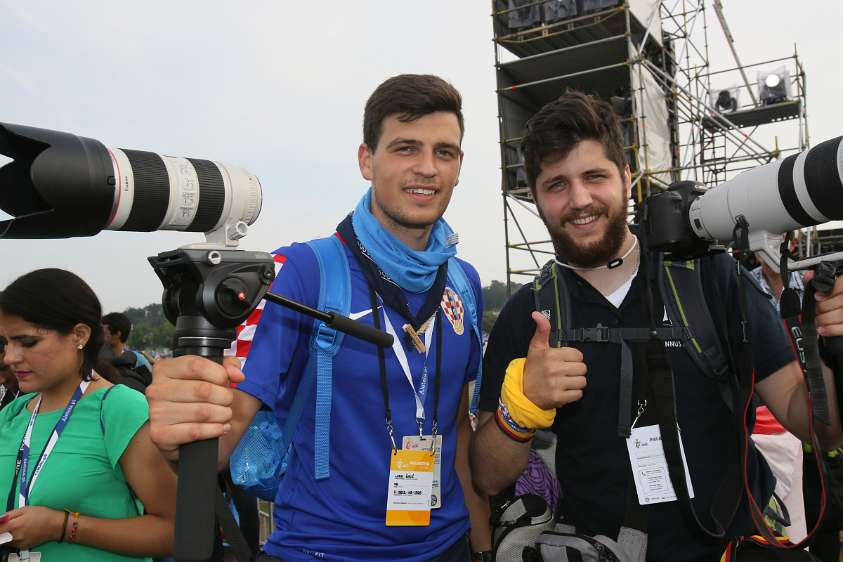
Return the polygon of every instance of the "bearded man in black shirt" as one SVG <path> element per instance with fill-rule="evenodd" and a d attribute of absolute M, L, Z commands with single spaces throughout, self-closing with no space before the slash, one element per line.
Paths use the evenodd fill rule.
<path fill-rule="evenodd" d="M 700 562 L 720 559 L 726 542 L 705 535 L 676 496 L 640 499 L 651 492 L 636 484 L 632 467 L 637 461 L 618 429 L 619 409 L 631 408 L 634 430 L 658 434 L 659 426 L 641 374 L 647 371 L 644 343 L 630 343 L 633 368 L 631 402 L 624 403 L 620 389 L 621 346 L 615 343 L 581 341 L 564 348 L 550 345 L 550 310 L 537 311 L 532 285 L 525 285 L 504 306 L 491 333 L 484 360 L 479 426 L 471 447 L 474 483 L 491 496 L 509 487 L 525 469 L 532 436 L 537 429 L 550 428 L 557 435 L 556 470 L 563 497 L 559 507 L 564 521 L 586 534 L 616 537 L 628 513 L 628 501 L 640 505 L 648 535 L 647 560 L 654 562 Z M 641 263 L 641 245 L 626 221 L 632 178 L 625 158 L 619 121 L 608 104 L 576 92 L 569 92 L 543 108 L 529 122 L 522 144 L 527 174 L 537 208 L 555 244 L 555 275 L 562 277 L 570 296 L 571 328 L 644 329 L 662 317 L 660 305 L 655 319 L 648 304 L 647 263 Z M 806 381 L 773 308 L 756 284 L 739 280 L 733 258 L 726 253 L 700 259 L 701 288 L 715 325 L 735 334 L 740 328 L 739 295 L 744 290 L 758 395 L 786 428 L 804 440 L 809 440 Z M 727 467 L 735 464 L 740 455 L 735 415 L 723 398 L 722 387 L 696 364 L 680 341 L 666 341 L 664 350 L 673 373 L 676 419 L 681 432 L 686 474 L 698 519 L 706 521 Z M 821 336 L 843 335 L 843 281 L 839 278 L 830 297 L 818 297 L 816 325 Z M 771 497 L 774 481 L 761 456 L 750 446 L 748 464 L 750 485 L 761 506 Z M 831 371 L 824 367 L 833 424 L 822 435 L 825 446 L 834 447 L 842 439 Z M 731 521 L 726 538 L 749 535 L 754 530 L 745 497 Z M 735 338 L 724 337 L 723 346 L 737 353 Z M 662 325 L 670 328 L 666 313 Z"/>

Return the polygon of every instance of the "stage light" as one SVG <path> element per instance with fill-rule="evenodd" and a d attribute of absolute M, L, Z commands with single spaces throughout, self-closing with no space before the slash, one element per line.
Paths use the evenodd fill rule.
<path fill-rule="evenodd" d="M 781 79 L 778 75 L 774 74 L 769 74 L 765 79 L 765 85 L 769 88 L 776 88 L 781 84 Z"/>
<path fill-rule="evenodd" d="M 787 101 L 790 97 L 790 76 L 788 70 L 784 67 L 780 67 L 770 72 L 758 72 L 758 83 L 759 99 L 762 105 L 767 106 Z"/>

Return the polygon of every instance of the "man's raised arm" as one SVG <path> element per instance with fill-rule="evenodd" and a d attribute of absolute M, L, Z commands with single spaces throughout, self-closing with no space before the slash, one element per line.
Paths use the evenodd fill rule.
<path fill-rule="evenodd" d="M 499 393 L 499 408 L 494 412 L 482 412 L 471 446 L 471 461 L 473 478 L 477 488 L 489 495 L 495 495 L 513 483 L 526 467 L 531 441 L 536 429 L 549 428 L 553 423 L 557 408 L 581 399 L 586 383 L 586 369 L 581 351 L 571 348 L 554 348 L 549 345 L 550 327 L 548 319 L 540 313 L 532 312 L 536 327 L 525 358 L 515 358 L 508 364 Z"/>

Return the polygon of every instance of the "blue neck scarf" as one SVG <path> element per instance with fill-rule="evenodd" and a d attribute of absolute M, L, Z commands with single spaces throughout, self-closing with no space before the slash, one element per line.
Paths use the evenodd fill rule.
<path fill-rule="evenodd" d="M 433 285 L 437 274 L 438 268 L 450 258 L 456 255 L 455 244 L 451 243 L 453 231 L 444 219 L 440 218 L 434 224 L 425 250 L 421 251 L 413 250 L 386 230 L 370 211 L 372 192 L 371 188 L 358 203 L 352 215 L 352 221 L 355 234 L 372 259 L 391 280 L 405 290 L 417 294 L 429 291 Z"/>

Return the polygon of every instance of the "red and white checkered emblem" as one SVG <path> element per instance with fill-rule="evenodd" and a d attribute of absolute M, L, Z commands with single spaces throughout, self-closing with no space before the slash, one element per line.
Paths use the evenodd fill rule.
<path fill-rule="evenodd" d="M 231 346 L 225 353 L 226 356 L 237 356 L 241 361 L 241 365 L 245 365 L 253 337 L 260 319 L 266 301 L 262 300 L 251 314 L 247 318 L 243 323 L 236 327 L 236 337 Z M 277 254 L 273 256 L 276 277 L 278 275 L 286 260 L 285 256 Z"/>
<path fill-rule="evenodd" d="M 441 307 L 447 319 L 448 319 L 457 335 L 462 335 L 464 332 L 464 309 L 461 300 L 456 292 L 449 287 L 446 287 L 441 302 Z"/>

